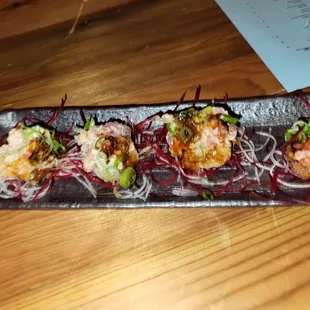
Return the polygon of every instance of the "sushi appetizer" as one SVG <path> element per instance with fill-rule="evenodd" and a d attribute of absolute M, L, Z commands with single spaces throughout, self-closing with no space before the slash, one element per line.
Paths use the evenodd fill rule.
<path fill-rule="evenodd" d="M 118 184 L 125 189 L 129 189 L 134 183 L 136 179 L 136 173 L 134 167 L 139 158 L 137 151 L 131 137 L 131 130 L 128 126 L 118 122 L 108 122 L 103 125 L 95 125 L 95 120 L 91 118 L 75 138 L 77 143 L 81 148 L 81 156 L 83 164 L 83 168 L 86 172 L 94 174 L 105 182 L 109 182 Z"/>
<path fill-rule="evenodd" d="M 66 150 L 64 145 L 55 137 L 55 131 L 47 129 L 39 125 L 28 127 L 21 123 L 15 128 L 11 129 L 4 144 L 0 148 L 0 178 L 1 182 L 0 193 L 0 197 L 5 198 L 22 198 L 27 201 L 43 195 L 44 191 L 39 192 L 36 190 L 41 188 L 37 185 L 44 180 L 49 179 L 57 165 L 59 159 Z"/>
<path fill-rule="evenodd" d="M 228 111 L 221 107 L 208 106 L 200 110 L 192 108 L 176 114 L 163 114 L 162 119 L 165 124 L 168 131 L 166 139 L 172 156 L 177 158 L 183 168 L 195 171 L 203 169 L 217 168 L 223 166 L 226 162 L 230 160 L 232 153 L 232 145 L 236 138 L 237 134 L 237 128 L 236 124 L 240 121 L 238 118 L 229 115 Z"/>
<path fill-rule="evenodd" d="M 308 180 L 310 179 L 310 121 L 307 122 L 302 120 L 298 120 L 292 127 L 286 131 L 285 136 L 285 140 L 287 144 L 286 152 L 292 172 L 301 179 Z"/>

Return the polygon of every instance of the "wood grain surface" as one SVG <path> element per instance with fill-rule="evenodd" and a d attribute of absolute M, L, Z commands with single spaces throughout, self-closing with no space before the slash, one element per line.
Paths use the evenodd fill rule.
<path fill-rule="evenodd" d="M 310 299 L 310 207 L 283 208 L 189 209 L 96 210 L 52 211 L 0 211 L 0 309 L 215 309 L 309 309 Z M 230 97 L 242 97 L 285 93 L 283 88 L 213 1 L 209 0 L 108 0 L 61 0 L 1 0 L 0 8 L 0 109 L 51 106 L 57 106 L 62 95 L 68 94 L 68 105 L 109 105 L 151 103 L 176 101 L 186 89 L 190 100 L 198 83 L 202 85 L 201 98 L 220 98 L 227 92 Z"/>

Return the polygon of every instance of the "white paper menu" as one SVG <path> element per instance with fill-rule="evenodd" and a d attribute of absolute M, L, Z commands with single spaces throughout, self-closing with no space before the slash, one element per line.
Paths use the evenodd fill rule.
<path fill-rule="evenodd" d="M 267 66 L 288 92 L 310 86 L 310 0 L 216 0 L 217 3 Z"/>

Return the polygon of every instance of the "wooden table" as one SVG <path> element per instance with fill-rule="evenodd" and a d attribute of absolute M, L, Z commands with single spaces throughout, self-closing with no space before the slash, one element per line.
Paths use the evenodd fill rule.
<path fill-rule="evenodd" d="M 0 211 L 0 309 L 249 309 L 309 309 L 310 271 L 310 207 L 270 208 L 245 209 L 181 209 L 65 211 Z M 285 93 L 283 88 L 212 0 L 149 0 L 53 0 L 1 0 L 0 5 L 0 109 L 30 107 L 57 106 L 62 95 L 68 94 L 68 105 L 94 105 L 131 104 L 176 101 L 186 89 L 188 99 L 193 98 L 196 85 L 202 84 L 201 98 L 221 98 L 227 92 L 230 97 L 239 97 Z"/>

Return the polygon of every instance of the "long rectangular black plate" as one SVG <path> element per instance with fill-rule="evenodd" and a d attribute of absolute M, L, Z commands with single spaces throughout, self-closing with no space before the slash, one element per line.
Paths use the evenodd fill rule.
<path fill-rule="evenodd" d="M 256 198 L 238 193 L 225 193 L 214 200 L 202 200 L 198 195 L 188 196 L 178 196 L 174 194 L 179 188 L 171 188 L 156 186 L 156 195 L 150 195 L 146 201 L 140 200 L 118 200 L 110 189 L 99 189 L 96 200 L 83 186 L 73 179 L 56 181 L 46 196 L 36 201 L 24 203 L 10 200 L 0 199 L 0 209 L 24 208 L 35 209 L 115 208 L 184 207 L 243 207 L 285 205 L 289 205 L 289 202 Z M 295 96 L 285 96 L 281 97 L 268 97 L 232 100 L 228 100 L 228 106 L 236 113 L 242 116 L 241 121 L 243 126 L 266 132 L 270 130 L 277 140 L 279 144 L 283 143 L 283 132 L 289 127 L 300 117 L 310 117 L 310 109 Z M 175 109 L 175 104 L 168 104 L 137 106 L 89 107 L 83 108 L 85 116 L 96 115 L 97 119 L 103 122 L 112 119 L 126 120 L 127 117 L 136 123 L 156 113 Z M 34 116 L 46 121 L 55 109 L 47 108 L 37 109 L 7 110 L 0 112 L 0 136 L 6 134 L 18 120 L 26 116 Z M 60 131 L 66 131 L 72 123 L 81 124 L 80 108 L 63 108 L 53 127 Z M 179 110 L 191 106 L 191 102 L 180 104 Z M 196 106 L 204 106 L 212 101 L 200 101 Z M 262 186 L 257 189 L 263 194 L 268 189 Z M 299 190 L 291 190 L 290 194 L 299 195 Z M 264 141 L 258 139 L 254 142 L 258 145 Z M 159 170 L 158 177 L 163 177 Z"/>

